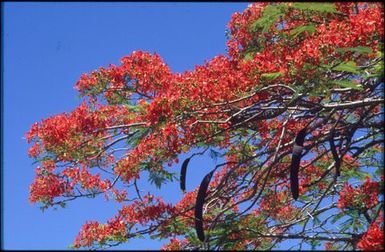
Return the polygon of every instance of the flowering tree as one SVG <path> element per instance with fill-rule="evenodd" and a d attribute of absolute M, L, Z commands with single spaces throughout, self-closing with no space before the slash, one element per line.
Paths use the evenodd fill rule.
<path fill-rule="evenodd" d="M 219 55 L 191 71 L 172 73 L 159 55 L 138 51 L 122 58 L 120 65 L 113 65 L 82 75 L 76 86 L 84 100 L 74 111 L 53 116 L 33 125 L 27 136 L 27 141 L 33 144 L 28 153 L 41 165 L 36 169 L 36 177 L 30 188 L 30 202 L 41 204 L 42 208 L 65 204 L 78 198 L 101 195 L 121 203 L 123 207 L 106 223 L 87 221 L 74 241 L 73 248 L 115 246 L 134 238 L 148 235 L 152 238 L 171 239 L 164 249 L 261 249 L 282 248 L 287 240 L 294 240 L 295 249 L 301 249 L 305 243 L 315 248 L 323 246 L 328 249 L 383 249 L 383 159 L 383 69 L 384 9 L 381 3 L 258 3 L 250 5 L 243 13 L 234 13 L 228 26 L 228 55 Z M 137 184 L 143 172 L 148 172 L 150 181 L 158 187 L 176 177 L 167 166 L 179 162 L 178 156 L 186 152 L 190 157 L 183 161 L 178 177 L 182 191 L 189 179 L 186 175 L 190 160 L 196 156 L 210 153 L 221 160 L 202 180 L 200 187 L 185 193 L 178 203 L 170 204 L 148 192 L 144 194 Z"/>

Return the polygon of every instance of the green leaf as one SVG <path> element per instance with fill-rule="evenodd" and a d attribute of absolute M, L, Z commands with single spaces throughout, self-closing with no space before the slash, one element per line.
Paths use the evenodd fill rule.
<path fill-rule="evenodd" d="M 143 138 L 150 132 L 150 129 L 148 128 L 146 129 L 140 128 L 136 130 L 134 135 L 133 135 L 129 138 L 126 140 L 127 144 L 128 144 L 134 147 L 138 145 L 142 139 Z"/>
<path fill-rule="evenodd" d="M 263 17 L 267 17 L 276 15 L 281 13 L 282 12 L 280 8 L 276 5 L 270 5 L 266 6 L 263 10 Z"/>
<path fill-rule="evenodd" d="M 140 107 L 137 105 L 133 105 L 127 104 L 125 105 L 128 110 L 134 112 L 138 112 L 140 111 Z"/>
<path fill-rule="evenodd" d="M 348 220 L 341 224 L 340 226 L 341 228 L 340 227 L 340 232 L 344 232 L 348 230 L 352 227 L 353 221 L 352 219 L 348 219 Z"/>
<path fill-rule="evenodd" d="M 321 242 L 316 240 L 312 240 L 309 242 L 311 246 L 311 250 L 317 250 L 315 249 L 321 245 Z"/>
<path fill-rule="evenodd" d="M 332 218 L 331 223 L 333 224 L 335 223 L 343 217 L 347 215 L 343 212 L 341 212 L 339 213 Z"/>
<path fill-rule="evenodd" d="M 372 67 L 373 72 L 370 74 L 366 76 L 366 79 L 377 77 L 378 77 L 382 78 L 384 75 L 384 64 L 383 59 L 380 61 Z"/>
<path fill-rule="evenodd" d="M 174 178 L 174 173 L 171 173 L 164 170 L 156 170 L 156 171 L 146 168 L 144 169 L 148 169 L 149 173 L 149 175 L 148 179 L 150 183 L 155 185 L 158 189 L 160 189 L 162 184 L 167 183 L 165 182 L 170 181 L 172 182 Z"/>
<path fill-rule="evenodd" d="M 249 52 L 245 54 L 244 59 L 247 60 L 252 60 L 254 55 L 254 53 L 253 52 Z"/>
<path fill-rule="evenodd" d="M 260 76 L 263 78 L 271 79 L 272 80 L 277 78 L 281 76 L 283 74 L 280 72 L 275 72 L 273 73 L 265 73 Z"/>
<path fill-rule="evenodd" d="M 382 169 L 375 169 L 377 170 L 373 173 L 379 177 L 383 174 L 384 170 Z"/>
<path fill-rule="evenodd" d="M 301 195 L 300 198 L 302 201 L 307 201 L 312 199 L 310 197 L 305 195 Z"/>
<path fill-rule="evenodd" d="M 217 135 L 219 136 L 215 136 L 213 139 L 215 140 L 213 141 L 220 142 L 224 141 L 225 137 L 221 135 Z"/>
<path fill-rule="evenodd" d="M 356 63 L 353 61 L 347 61 L 349 62 L 344 62 L 333 68 L 333 70 L 338 71 L 348 72 L 357 74 L 359 73 L 357 67 Z"/>
<path fill-rule="evenodd" d="M 313 3 L 307 2 L 301 2 L 299 3 L 295 3 L 291 6 L 294 8 L 307 11 L 313 11 L 331 13 L 339 13 L 336 9 L 335 5 L 332 3 L 317 3 L 311 2 Z"/>
<path fill-rule="evenodd" d="M 351 82 L 353 81 L 341 80 L 336 80 L 334 81 L 333 82 L 333 83 L 341 87 L 351 88 L 354 89 L 359 90 L 363 90 L 363 89 L 362 85 L 361 85 L 357 83 Z"/>
<path fill-rule="evenodd" d="M 343 175 L 347 178 L 345 179 L 356 178 L 362 180 L 367 176 L 371 177 L 370 173 L 365 172 L 358 169 L 348 169 L 350 170 L 345 170 Z"/>
<path fill-rule="evenodd" d="M 297 37 L 300 34 L 306 31 L 311 35 L 312 34 L 316 31 L 316 29 L 315 25 L 302 25 L 304 26 L 299 26 L 295 28 L 292 31 L 291 29 L 290 35 L 295 36 L 293 37 Z"/>
<path fill-rule="evenodd" d="M 258 28 L 262 28 L 262 32 L 265 33 L 269 31 L 270 27 L 278 21 L 279 17 L 283 14 L 283 10 L 280 6 L 274 5 L 270 5 L 266 7 L 265 7 L 263 11 L 262 16 L 254 22 L 251 26 L 251 30 L 254 31 Z"/>
<path fill-rule="evenodd" d="M 372 53 L 372 49 L 370 47 L 360 46 L 356 46 L 358 47 L 343 48 L 339 48 L 335 50 L 339 52 L 344 52 L 348 51 L 357 52 L 361 54 L 368 54 Z"/>

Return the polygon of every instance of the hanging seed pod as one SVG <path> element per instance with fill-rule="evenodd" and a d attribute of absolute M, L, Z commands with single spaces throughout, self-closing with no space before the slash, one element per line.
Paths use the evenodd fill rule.
<path fill-rule="evenodd" d="M 203 206 L 204 204 L 207 191 L 211 178 L 214 172 L 214 170 L 213 170 L 204 177 L 200 185 L 197 196 L 196 200 L 195 211 L 195 226 L 197 235 L 200 241 L 204 242 L 205 238 L 203 227 Z"/>
<path fill-rule="evenodd" d="M 292 195 L 296 201 L 299 195 L 299 187 L 298 176 L 300 163 L 302 155 L 303 145 L 306 134 L 306 127 L 299 131 L 299 132 L 296 137 L 295 142 L 293 147 L 291 164 L 290 169 L 290 183 Z"/>
<path fill-rule="evenodd" d="M 186 158 L 188 159 L 185 159 L 183 163 L 181 168 L 180 179 L 180 187 L 183 193 L 185 192 L 186 188 L 186 177 L 187 167 L 190 160 L 190 158 Z"/>
<path fill-rule="evenodd" d="M 329 141 L 332 154 L 335 161 L 336 177 L 340 176 L 340 170 L 341 160 L 337 152 L 334 141 L 334 133 L 335 127 L 333 127 L 330 132 L 331 137 L 330 135 Z"/>

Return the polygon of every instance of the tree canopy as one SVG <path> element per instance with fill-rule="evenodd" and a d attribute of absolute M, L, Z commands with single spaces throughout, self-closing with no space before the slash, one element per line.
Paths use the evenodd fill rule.
<path fill-rule="evenodd" d="M 294 249 L 301 249 L 305 243 L 315 248 L 338 249 L 383 249 L 383 188 L 384 94 L 383 53 L 384 31 L 384 9 L 381 3 L 263 3 L 252 4 L 241 13 L 234 13 L 228 25 L 227 55 L 219 55 L 190 71 L 174 74 L 159 55 L 137 50 L 122 58 L 119 65 L 110 65 L 82 75 L 75 86 L 84 100 L 74 111 L 53 116 L 34 124 L 26 136 L 28 143 L 33 143 L 28 154 L 38 162 L 35 179 L 30 186 L 30 201 L 43 207 L 62 206 L 77 198 L 102 196 L 122 204 L 121 209 L 105 223 L 87 220 L 73 243 L 73 248 L 115 246 L 137 237 L 171 239 L 162 249 L 280 249 L 287 240 L 295 240 Z M 178 180 L 182 191 L 190 181 L 185 172 L 190 168 L 189 161 L 197 156 L 209 154 L 221 161 L 203 178 L 199 188 L 185 193 L 178 203 L 172 205 L 149 191 L 143 194 L 137 184 L 144 172 L 148 172 L 150 182 L 157 186 Z M 176 163 L 181 165 L 180 174 L 175 174 L 167 167 Z M 178 159 L 182 153 L 190 156 L 182 162 Z"/>

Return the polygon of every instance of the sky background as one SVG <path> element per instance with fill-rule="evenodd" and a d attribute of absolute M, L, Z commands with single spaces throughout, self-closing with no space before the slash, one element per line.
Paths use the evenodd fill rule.
<path fill-rule="evenodd" d="M 27 155 L 28 145 L 23 137 L 33 123 L 62 112 L 73 110 L 81 101 L 73 87 L 81 74 L 109 64 L 118 64 L 120 58 L 136 50 L 143 50 L 158 53 L 174 72 L 190 70 L 217 55 L 226 53 L 226 44 L 225 30 L 232 13 L 245 10 L 247 3 L 20 3 L 9 3 L 3 3 L 3 85 L 4 97 L 3 182 L 3 249 L 67 249 L 74 239 L 83 224 L 88 220 L 96 220 L 103 222 L 115 215 L 119 206 L 104 201 L 103 198 L 78 200 L 72 202 L 64 209 L 41 211 L 37 205 L 32 205 L 28 202 L 29 186 L 33 180 L 35 166 Z M 193 158 L 189 165 L 187 190 L 191 190 L 198 186 L 202 178 L 213 166 L 212 161 L 205 157 Z M 118 249 L 158 249 L 166 241 L 148 240 L 131 240 Z M 176 182 L 167 185 L 156 192 L 167 200 L 175 202 L 183 197 Z M 172 167 L 178 173 L 180 167 Z"/>

